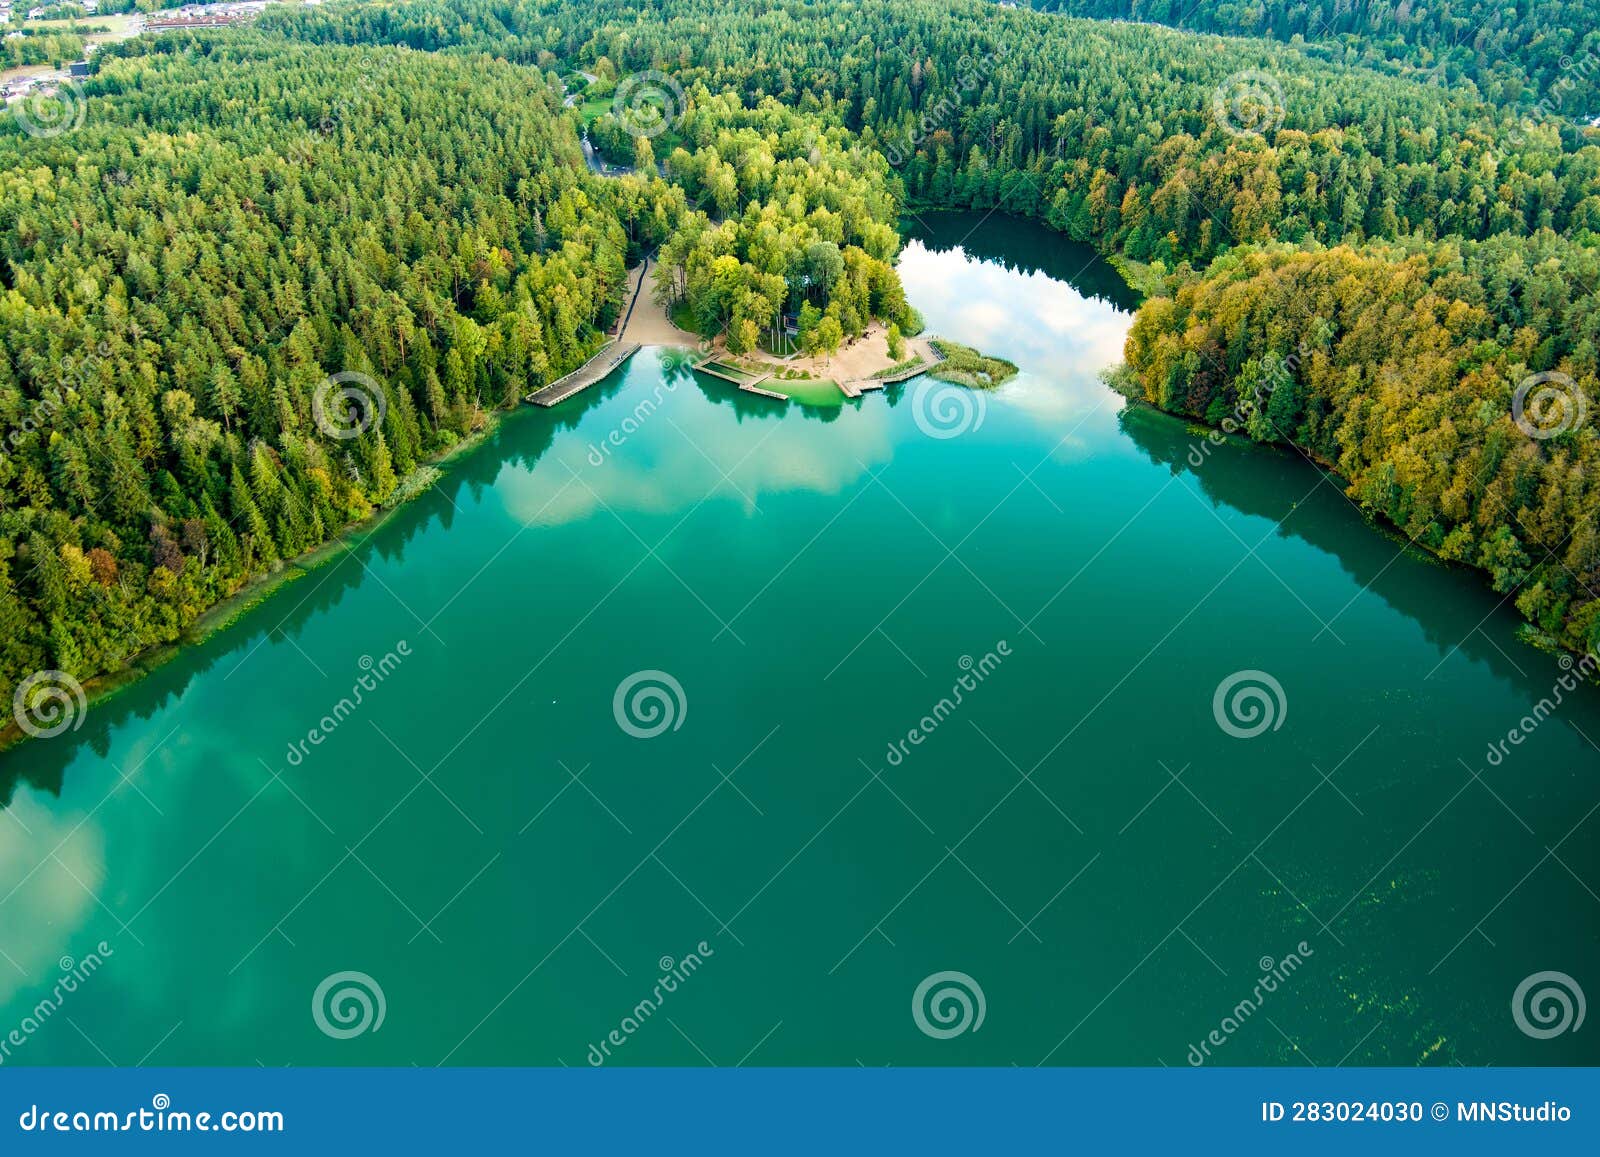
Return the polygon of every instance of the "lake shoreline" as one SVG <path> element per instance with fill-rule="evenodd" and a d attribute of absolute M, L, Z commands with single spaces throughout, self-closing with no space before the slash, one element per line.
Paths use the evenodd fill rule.
<path fill-rule="evenodd" d="M 1370 510 L 1348 494 L 1351 482 L 1333 465 L 1303 447 L 1287 442 L 1262 443 L 1194 417 L 1169 411 L 1141 396 L 1135 396 L 1125 392 L 1110 380 L 1120 365 L 1107 374 L 1107 387 L 1125 399 L 1128 403 L 1185 424 L 1188 428 L 1206 432 L 1207 439 L 1215 437 L 1241 446 L 1268 447 L 1295 455 L 1338 485 L 1340 491 L 1354 506 L 1368 525 L 1385 536 L 1418 553 L 1429 562 L 1474 578 L 1479 585 L 1486 585 L 1493 594 L 1500 595 L 1487 580 L 1486 569 L 1470 563 L 1446 558 L 1425 544 L 1407 537 L 1403 530 L 1379 512 Z M 1583 656 L 1592 652 L 1573 646 L 1524 619 L 1517 634 L 1520 640 L 1534 649 L 1549 653 Z M 1600 686 L 1600 674 L 1590 674 L 1587 681 Z M 1507 595 L 1501 601 L 1501 606 L 1511 596 Z"/>
<path fill-rule="evenodd" d="M 284 588 L 357 549 L 402 509 L 433 490 L 444 479 L 441 474 L 432 484 L 405 495 L 399 500 L 347 525 L 325 541 L 289 559 L 279 560 L 278 569 L 248 577 L 235 591 L 208 607 L 171 642 L 153 644 L 133 655 L 122 669 L 97 675 L 80 683 L 84 693 L 84 711 L 103 703 L 161 669 L 189 649 L 200 646 L 270 600 Z M 505 417 L 519 409 L 519 405 L 487 412 L 484 426 L 416 467 L 413 473 L 435 471 L 484 444 L 500 427 Z M 12 717 L 0 725 L 0 754 L 31 738 Z"/>
<path fill-rule="evenodd" d="M 434 488 L 440 479 L 412 493 L 405 493 L 404 479 L 396 491 L 403 495 L 398 501 L 346 526 L 326 540 L 290 559 L 280 560 L 278 569 L 248 577 L 238 588 L 203 610 L 173 641 L 153 644 L 134 654 L 116 671 L 103 672 L 80 682 L 84 695 L 84 711 L 108 700 L 162 668 L 190 648 L 201 645 L 299 579 L 360 545 L 401 509 Z M 642 291 L 650 266 L 648 256 L 630 271 L 624 298 L 637 306 L 642 297 L 647 304 L 634 328 L 642 324 L 657 340 L 644 343 L 659 346 L 678 343 L 661 341 L 663 323 L 671 335 L 698 340 L 672 323 L 665 310 Z M 408 478 L 424 471 L 437 469 L 486 442 L 505 418 L 525 402 L 520 399 L 508 406 L 487 411 L 484 426 L 431 458 L 421 461 Z M 32 738 L 16 721 L 14 707 L 9 717 L 0 715 L 0 754 Z M 626 315 L 627 322 L 634 322 L 632 309 Z"/>

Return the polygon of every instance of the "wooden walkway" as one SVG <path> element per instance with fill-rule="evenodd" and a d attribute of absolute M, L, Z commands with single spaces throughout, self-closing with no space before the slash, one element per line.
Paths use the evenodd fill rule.
<path fill-rule="evenodd" d="M 840 383 L 841 389 L 850 397 L 858 397 L 862 391 L 883 389 L 886 385 L 901 382 L 926 373 L 946 359 L 931 339 L 927 344 L 927 358 L 915 365 L 893 373 Z"/>
<path fill-rule="evenodd" d="M 568 399 L 604 378 L 641 348 L 638 342 L 619 344 L 610 342 L 576 370 L 540 389 L 526 395 L 526 401 L 544 407 L 550 407 Z"/>
<path fill-rule="evenodd" d="M 771 399 L 787 403 L 790 399 L 787 395 L 760 387 L 752 383 L 747 383 L 739 387 L 740 391 L 747 392 Z"/>
<path fill-rule="evenodd" d="M 742 385 L 747 379 L 716 369 L 710 368 L 712 360 L 705 360 L 693 367 L 697 372 L 729 382 L 736 385 Z"/>
<path fill-rule="evenodd" d="M 762 388 L 759 383 L 764 382 L 774 375 L 770 372 L 751 380 L 743 382 L 739 385 L 739 390 L 772 399 L 782 401 L 786 403 L 790 400 L 787 395 L 768 389 Z"/>
<path fill-rule="evenodd" d="M 865 380 L 859 383 L 863 388 L 880 389 L 889 384 L 894 384 L 925 373 L 937 364 L 937 360 L 921 362 L 915 366 L 884 376 Z"/>

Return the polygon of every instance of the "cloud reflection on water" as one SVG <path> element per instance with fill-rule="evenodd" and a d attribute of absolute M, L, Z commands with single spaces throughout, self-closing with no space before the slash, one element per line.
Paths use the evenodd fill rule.
<path fill-rule="evenodd" d="M 498 481 L 498 490 L 509 514 L 523 524 L 566 525 L 608 509 L 617 514 L 669 515 L 683 513 L 702 500 L 735 501 L 751 513 L 763 495 L 794 491 L 836 495 L 892 456 L 889 411 L 881 395 L 829 422 L 809 421 L 798 406 L 758 400 L 773 411 L 748 422 L 734 405 L 706 405 L 699 384 L 681 378 L 674 388 L 665 388 L 659 351 L 646 348 L 629 363 L 623 382 L 599 405 L 584 414 L 579 426 L 559 437 L 547 456 L 533 468 L 510 470 Z M 653 409 L 632 421 L 642 402 L 658 399 Z M 627 438 L 621 446 L 607 446 L 614 430 Z M 734 388 L 717 382 L 705 388 L 713 393 Z"/>

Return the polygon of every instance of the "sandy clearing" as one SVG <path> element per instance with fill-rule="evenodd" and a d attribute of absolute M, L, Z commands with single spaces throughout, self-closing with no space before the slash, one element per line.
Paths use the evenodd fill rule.
<path fill-rule="evenodd" d="M 830 358 L 800 356 L 781 364 L 788 369 L 802 371 L 814 377 L 845 381 L 869 378 L 902 362 L 916 357 L 930 362 L 934 357 L 924 338 L 906 338 L 904 356 L 898 360 L 889 357 L 885 326 L 875 322 L 866 331 L 862 337 L 846 344 Z"/>
<path fill-rule="evenodd" d="M 632 314 L 618 339 L 623 342 L 636 342 L 642 345 L 675 346 L 695 347 L 700 341 L 698 335 L 680 329 L 671 322 L 665 309 L 655 302 L 652 291 L 653 287 L 646 279 L 655 264 L 648 257 L 629 274 L 629 299 L 637 292 Z M 642 292 L 638 292 L 641 282 L 645 282 Z"/>

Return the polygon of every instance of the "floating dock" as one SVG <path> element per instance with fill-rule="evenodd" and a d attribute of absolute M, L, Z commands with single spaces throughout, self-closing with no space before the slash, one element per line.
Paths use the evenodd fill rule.
<path fill-rule="evenodd" d="M 640 343 L 632 342 L 619 345 L 613 342 L 608 344 L 576 370 L 548 385 L 527 395 L 525 401 L 544 407 L 550 407 L 568 399 L 604 378 L 641 348 Z"/>

